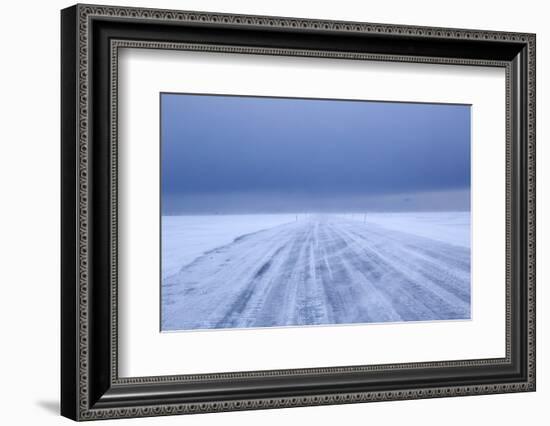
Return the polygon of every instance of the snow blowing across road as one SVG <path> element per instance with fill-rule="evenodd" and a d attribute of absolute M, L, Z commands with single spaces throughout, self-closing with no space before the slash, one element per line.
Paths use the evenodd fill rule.
<path fill-rule="evenodd" d="M 161 327 L 163 331 L 229 328 L 268 327 L 462 319 L 470 319 L 470 213 L 432 213 L 311 215 L 165 216 L 162 220 L 162 260 Z"/>

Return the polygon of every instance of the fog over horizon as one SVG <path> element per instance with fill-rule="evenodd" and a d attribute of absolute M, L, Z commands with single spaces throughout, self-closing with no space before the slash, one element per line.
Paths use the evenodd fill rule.
<path fill-rule="evenodd" d="M 470 211 L 470 105 L 397 103 L 393 102 L 347 101 L 176 94 L 161 94 L 161 214 L 166 215 L 205 214 L 374 212 L 381 211 Z"/>
<path fill-rule="evenodd" d="M 163 210 L 163 215 L 198 215 L 202 214 L 213 215 L 235 214 L 316 213 L 347 213 L 392 212 L 470 211 L 470 190 L 458 190 L 456 191 L 397 194 L 371 197 L 365 196 L 343 196 L 341 200 L 336 196 L 329 199 L 325 197 L 317 198 L 309 198 L 301 194 L 285 194 L 279 193 L 258 195 L 254 194 L 195 194 L 175 200 L 171 200 L 169 207 Z"/>

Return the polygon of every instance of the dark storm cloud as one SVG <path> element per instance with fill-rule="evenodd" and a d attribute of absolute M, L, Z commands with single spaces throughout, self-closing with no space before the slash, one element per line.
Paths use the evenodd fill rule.
<path fill-rule="evenodd" d="M 414 200 L 418 193 L 440 193 L 452 198 L 452 194 L 468 192 L 470 184 L 470 106 L 459 105 L 370 102 L 163 94 L 161 98 L 162 140 L 162 213 L 175 213 L 189 211 L 230 211 L 248 212 L 262 210 L 277 210 L 312 209 L 344 210 L 355 209 L 359 200 L 387 199 L 393 194 L 404 205 L 406 199 Z M 469 208 L 469 202 L 464 202 L 463 209 Z M 209 201 L 201 207 L 201 199 Z M 470 198 L 461 194 L 460 200 Z"/>

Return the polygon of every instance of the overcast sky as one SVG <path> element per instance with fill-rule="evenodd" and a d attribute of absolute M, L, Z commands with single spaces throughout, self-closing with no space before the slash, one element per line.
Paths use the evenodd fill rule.
<path fill-rule="evenodd" d="M 419 210 L 469 210 L 470 166 L 470 106 L 458 105 L 343 101 L 172 94 L 161 94 L 161 142 L 162 214 L 283 212 L 310 211 Z"/>

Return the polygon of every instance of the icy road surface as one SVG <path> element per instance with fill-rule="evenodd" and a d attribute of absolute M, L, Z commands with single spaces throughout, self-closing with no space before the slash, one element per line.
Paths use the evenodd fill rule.
<path fill-rule="evenodd" d="M 460 229 L 467 235 L 461 238 L 439 239 L 425 237 L 430 224 L 416 227 L 413 219 L 410 223 L 410 232 L 406 232 L 406 216 L 385 226 L 383 221 L 370 222 L 359 215 L 355 217 L 331 215 L 306 217 L 240 236 L 228 243 L 204 252 L 177 272 L 162 279 L 162 331 L 179 330 L 337 324 L 458 319 L 470 319 L 470 266 L 469 225 L 460 227 L 454 218 L 452 229 Z M 441 215 L 436 215 L 434 226 L 441 226 Z M 415 234 L 415 227 L 421 230 Z"/>

